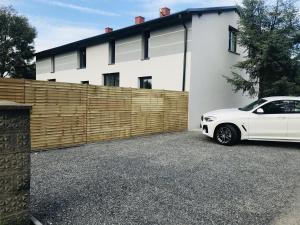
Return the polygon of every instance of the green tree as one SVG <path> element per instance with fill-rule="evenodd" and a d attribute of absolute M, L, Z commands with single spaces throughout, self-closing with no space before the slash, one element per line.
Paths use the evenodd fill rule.
<path fill-rule="evenodd" d="M 35 52 L 33 43 L 36 36 L 36 32 L 35 28 L 30 25 L 27 18 L 19 15 L 17 13 L 12 7 L 1 7 L 0 10 L 0 77 L 28 78 L 34 78 L 35 76 L 34 52 Z"/>
<path fill-rule="evenodd" d="M 248 56 L 243 60 L 235 65 L 232 73 L 233 77 L 226 77 L 227 81 L 232 85 L 235 92 L 241 91 L 250 95 L 262 97 L 284 95 L 300 95 L 300 28 L 299 15 L 294 1 L 290 0 L 276 0 L 273 5 L 269 5 L 263 0 L 244 0 L 243 5 L 239 7 L 240 16 L 239 29 L 239 43 L 245 50 Z M 243 76 L 238 72 L 245 71 L 247 75 Z"/>

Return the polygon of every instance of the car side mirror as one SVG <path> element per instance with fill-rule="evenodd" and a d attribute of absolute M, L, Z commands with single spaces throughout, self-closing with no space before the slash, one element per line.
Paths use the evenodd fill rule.
<path fill-rule="evenodd" d="M 261 108 L 260 108 L 256 110 L 256 113 L 259 114 L 264 114 L 264 110 Z"/>

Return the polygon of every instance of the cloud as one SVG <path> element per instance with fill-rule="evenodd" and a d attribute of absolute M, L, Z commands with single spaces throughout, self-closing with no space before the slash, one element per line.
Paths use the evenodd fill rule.
<path fill-rule="evenodd" d="M 17 0 L 0 0 L 0 6 L 6 6 L 13 5 L 15 3 L 19 1 Z"/>
<path fill-rule="evenodd" d="M 45 18 L 29 16 L 30 23 L 37 28 L 38 32 L 38 36 L 35 41 L 35 47 L 37 52 L 65 44 L 100 34 L 102 31 L 94 27 L 88 26 L 85 24 L 77 24 L 73 23 L 73 24 L 63 20 L 54 20 L 49 18 Z"/>
<path fill-rule="evenodd" d="M 85 7 L 73 4 L 61 2 L 62 1 L 57 1 L 39 0 L 35 0 L 37 1 L 45 4 L 52 5 L 64 8 L 75 10 L 85 13 L 89 13 L 98 15 L 107 16 L 119 16 L 119 14 L 107 11 L 95 9 L 87 7 Z"/>

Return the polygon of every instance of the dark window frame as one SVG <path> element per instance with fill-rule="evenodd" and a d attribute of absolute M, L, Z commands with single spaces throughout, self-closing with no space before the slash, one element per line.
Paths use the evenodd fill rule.
<path fill-rule="evenodd" d="M 103 74 L 103 85 L 106 86 L 115 87 L 119 87 L 120 85 L 120 73 L 116 72 L 114 73 L 107 73 Z M 114 84 L 109 84 L 108 80 L 106 79 L 110 76 L 112 76 L 115 78 L 114 79 L 113 83 Z M 116 78 L 117 76 L 117 79 L 115 79 Z"/>
<path fill-rule="evenodd" d="M 85 69 L 86 67 L 86 48 L 80 48 L 78 52 L 79 64 L 78 66 L 80 66 L 77 68 L 81 69 Z"/>
<path fill-rule="evenodd" d="M 55 77 L 54 79 L 48 79 L 48 82 L 56 82 L 56 81 Z"/>
<path fill-rule="evenodd" d="M 232 53 L 240 55 L 239 54 L 237 51 L 238 43 L 237 44 L 238 34 L 239 31 L 235 28 L 231 26 L 229 26 L 229 36 L 228 51 Z M 232 41 L 233 39 L 234 37 L 234 42 Z"/>
<path fill-rule="evenodd" d="M 116 60 L 115 47 L 115 40 L 111 40 L 109 43 L 109 65 L 114 65 L 116 61 L 115 58 Z"/>
<path fill-rule="evenodd" d="M 152 76 L 142 76 L 144 77 L 139 77 L 139 88 L 142 89 L 152 89 L 152 80 Z M 146 80 L 151 80 L 150 84 L 151 86 L 150 88 L 145 86 L 144 80 L 145 81 Z"/>
<path fill-rule="evenodd" d="M 150 31 L 145 31 L 142 36 L 142 60 L 148 60 L 150 59 L 149 54 L 149 43 L 150 35 Z"/>

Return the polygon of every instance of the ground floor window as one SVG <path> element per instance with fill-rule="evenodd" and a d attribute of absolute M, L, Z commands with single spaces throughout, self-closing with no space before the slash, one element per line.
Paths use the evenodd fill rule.
<path fill-rule="evenodd" d="M 152 77 L 150 76 L 146 76 L 148 77 L 141 77 L 139 78 L 140 88 L 145 89 L 152 89 Z"/>
<path fill-rule="evenodd" d="M 88 86 L 89 82 L 88 80 L 86 81 L 81 81 L 81 84 L 87 84 Z"/>
<path fill-rule="evenodd" d="M 103 74 L 104 80 L 104 86 L 114 86 L 119 87 L 119 73 L 106 73 L 108 74 Z"/>

